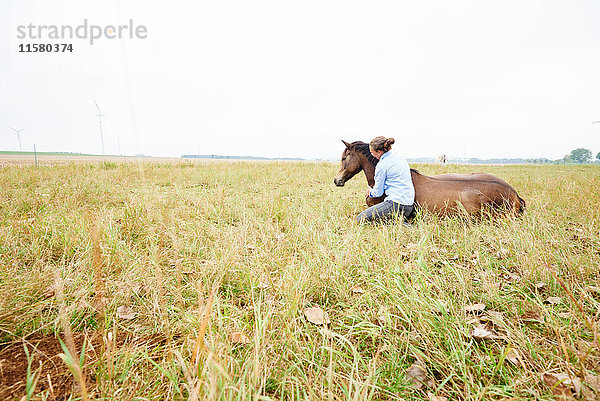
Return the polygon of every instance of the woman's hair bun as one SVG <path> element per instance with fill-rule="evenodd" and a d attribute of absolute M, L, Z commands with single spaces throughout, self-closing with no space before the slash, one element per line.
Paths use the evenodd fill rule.
<path fill-rule="evenodd" d="M 383 136 L 377 136 L 370 142 L 370 146 L 376 151 L 382 150 L 385 152 L 389 151 L 391 149 L 391 145 L 395 143 L 395 142 L 394 138 L 386 138 Z"/>

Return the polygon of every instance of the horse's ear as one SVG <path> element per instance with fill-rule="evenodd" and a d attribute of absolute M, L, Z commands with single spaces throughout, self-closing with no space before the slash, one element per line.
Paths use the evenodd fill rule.
<path fill-rule="evenodd" d="M 343 140 L 342 141 L 347 148 L 349 149 L 351 148 L 351 144 Z"/>

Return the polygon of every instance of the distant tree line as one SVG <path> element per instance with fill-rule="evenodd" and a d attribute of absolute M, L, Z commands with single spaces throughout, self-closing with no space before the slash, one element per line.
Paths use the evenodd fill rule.
<path fill-rule="evenodd" d="M 573 150 L 568 154 L 561 159 L 555 160 L 551 160 L 546 158 L 530 159 L 526 159 L 526 162 L 531 163 L 553 163 L 557 164 L 566 163 L 600 163 L 600 151 L 596 155 L 595 160 L 593 159 L 593 155 L 591 150 L 584 148 L 579 148 Z"/>
<path fill-rule="evenodd" d="M 562 158 L 557 160 L 553 160 L 546 158 L 500 158 L 486 159 L 472 158 L 466 159 L 448 158 L 448 163 L 489 164 L 524 164 L 528 163 L 543 164 L 583 163 L 600 163 L 600 152 L 597 153 L 594 161 L 591 150 L 583 148 L 579 148 L 572 151 L 567 155 Z M 409 158 L 408 162 L 427 163 L 435 163 L 437 159 L 421 157 L 422 158 Z"/>
<path fill-rule="evenodd" d="M 570 163 L 588 163 L 593 162 L 592 157 L 592 151 L 588 149 L 584 148 L 579 148 L 571 151 L 570 154 L 564 156 L 563 160 L 559 160 L 559 162 Z M 600 151 L 596 154 L 595 161 L 600 163 Z"/>
<path fill-rule="evenodd" d="M 524 164 L 528 163 L 543 164 L 580 163 L 600 163 L 600 152 L 596 153 L 595 160 L 591 157 L 593 156 L 591 149 L 579 148 L 572 151 L 561 159 L 553 160 L 546 158 L 530 158 L 526 159 L 520 158 L 502 158 L 484 159 L 474 158 L 464 159 L 448 158 L 446 162 L 453 163 L 484 164 Z M 248 156 L 205 155 L 187 154 L 180 157 L 185 158 L 220 159 L 260 160 L 304 160 L 300 158 L 284 158 L 286 157 L 275 158 Z M 409 158 L 408 162 L 427 163 L 434 163 L 439 160 L 432 158 L 420 157 L 422 158 Z"/>

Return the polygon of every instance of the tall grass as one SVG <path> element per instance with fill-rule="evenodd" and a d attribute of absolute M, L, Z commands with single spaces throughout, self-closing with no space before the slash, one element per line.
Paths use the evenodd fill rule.
<path fill-rule="evenodd" d="M 0 169 L 0 335 L 5 343 L 32 334 L 64 334 L 60 315 L 69 317 L 69 329 L 103 337 L 103 350 L 87 369 L 95 378 L 86 388 L 92 399 L 324 399 L 332 400 L 423 399 L 428 393 L 455 399 L 552 399 L 552 389 L 545 384 L 540 373 L 554 370 L 584 379 L 600 374 L 598 335 L 600 246 L 600 167 L 548 166 L 477 167 L 511 182 L 528 204 L 524 217 L 480 222 L 420 214 L 416 225 L 358 226 L 354 216 L 363 209 L 364 178 L 359 175 L 342 188 L 332 186 L 337 165 L 325 163 L 212 163 L 71 165 L 39 168 L 13 167 Z M 429 388 L 414 389 L 405 372 L 417 359 L 426 365 Z M 332 323 L 323 328 L 310 323 L 302 315 L 303 308 L 318 306 L 327 312 Z M 472 327 L 485 323 L 502 337 L 496 340 L 477 340 L 471 336 Z M 54 270 L 61 275 L 64 308 L 45 295 L 54 282 Z M 416 166 L 425 174 L 473 171 L 471 166 Z M 484 302 L 487 311 L 481 317 L 464 311 L 465 306 Z M 129 305 L 137 315 L 132 319 L 120 317 L 116 308 Z M 233 341 L 231 334 L 242 332 L 250 339 L 249 343 Z M 506 361 L 515 349 L 521 359 L 517 365 Z M 33 399 L 48 397 L 48 390 L 40 390 Z M 562 298 L 559 304 L 547 304 L 550 296 Z"/>

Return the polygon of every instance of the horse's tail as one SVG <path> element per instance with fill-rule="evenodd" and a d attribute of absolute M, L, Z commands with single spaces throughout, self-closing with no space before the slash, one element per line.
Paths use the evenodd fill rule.
<path fill-rule="evenodd" d="M 519 207 L 517 211 L 518 214 L 520 214 L 524 213 L 526 207 L 526 203 L 524 199 L 523 199 L 517 195 L 517 197 L 519 201 Z"/>

